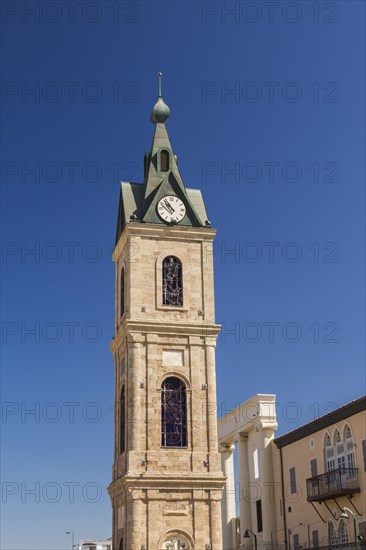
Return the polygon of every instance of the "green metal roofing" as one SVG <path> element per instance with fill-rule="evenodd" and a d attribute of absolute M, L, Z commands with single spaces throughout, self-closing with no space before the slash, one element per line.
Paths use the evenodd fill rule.
<path fill-rule="evenodd" d="M 142 222 L 141 218 L 142 206 L 144 194 L 144 184 L 139 183 L 121 182 L 120 187 L 120 198 L 116 238 L 116 244 L 121 235 L 126 224 L 130 223 Z M 197 215 L 200 222 L 197 226 L 206 227 L 205 221 L 208 219 L 202 194 L 200 190 L 196 189 L 185 189 L 187 197 Z M 164 225 L 162 221 L 156 215 L 156 222 L 147 222 L 150 223 L 156 223 L 160 225 Z M 193 226 L 190 222 L 186 223 L 183 221 L 178 225 Z"/>
<path fill-rule="evenodd" d="M 148 223 L 165 225 L 158 215 L 156 210 L 157 204 L 162 197 L 168 195 L 175 195 L 184 202 L 186 209 L 185 216 L 179 225 L 191 227 L 208 227 L 209 223 L 201 191 L 196 189 L 186 189 L 178 167 L 177 159 L 174 155 L 165 124 L 161 122 L 155 122 L 155 130 L 150 153 L 145 156 L 145 179 L 144 183 L 121 182 L 116 239 L 117 243 L 127 223 Z M 168 167 L 162 167 L 161 151 L 166 151 L 168 155 Z"/>

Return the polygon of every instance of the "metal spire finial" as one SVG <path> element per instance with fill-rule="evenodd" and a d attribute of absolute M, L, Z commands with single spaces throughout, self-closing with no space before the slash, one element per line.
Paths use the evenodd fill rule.
<path fill-rule="evenodd" d="M 159 123 L 165 123 L 168 118 L 170 114 L 170 110 L 168 106 L 167 106 L 162 98 L 162 78 L 163 74 L 160 72 L 157 73 L 158 79 L 158 96 L 157 101 L 155 105 L 151 114 L 150 119 L 154 124 Z"/>
<path fill-rule="evenodd" d="M 158 97 L 162 97 L 162 78 L 163 74 L 160 72 L 157 73 L 158 77 Z"/>

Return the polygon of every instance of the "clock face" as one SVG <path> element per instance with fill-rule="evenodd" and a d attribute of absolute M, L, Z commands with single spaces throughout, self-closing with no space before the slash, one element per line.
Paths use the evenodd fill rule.
<path fill-rule="evenodd" d="M 184 204 L 177 196 L 167 195 L 160 200 L 157 206 L 157 212 L 161 219 L 168 223 L 179 223 L 184 217 L 186 213 L 186 209 Z"/>

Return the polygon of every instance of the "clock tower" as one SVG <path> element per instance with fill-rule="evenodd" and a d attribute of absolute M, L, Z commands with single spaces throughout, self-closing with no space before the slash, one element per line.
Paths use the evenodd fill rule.
<path fill-rule="evenodd" d="M 225 479 L 222 473 L 218 444 L 216 410 L 215 347 L 219 326 L 215 323 L 212 243 L 215 235 L 207 216 L 201 191 L 185 188 L 165 125 L 170 112 L 161 95 L 161 76 L 159 72 L 159 95 L 150 117 L 155 127 L 151 151 L 144 157 L 144 184 L 121 182 L 116 241 L 113 257 L 116 269 L 115 302 L 115 317 L 116 331 L 111 347 L 115 365 L 115 435 L 113 477 L 109 490 L 113 511 L 113 550 L 205 550 L 222 550 L 220 501 Z"/>

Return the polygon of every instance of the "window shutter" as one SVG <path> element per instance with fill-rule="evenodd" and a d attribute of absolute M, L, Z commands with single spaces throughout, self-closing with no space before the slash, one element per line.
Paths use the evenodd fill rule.
<path fill-rule="evenodd" d="M 333 458 L 334 456 L 334 449 L 332 448 L 327 448 L 326 451 L 326 457 L 329 458 Z"/>
<path fill-rule="evenodd" d="M 363 439 L 362 444 L 363 459 L 364 467 L 364 471 L 366 471 L 366 440 L 364 440 Z"/>
<path fill-rule="evenodd" d="M 289 470 L 290 478 L 290 486 L 291 494 L 295 494 L 297 492 L 296 485 L 296 478 L 295 467 L 291 467 Z"/>
<path fill-rule="evenodd" d="M 294 550 L 299 550 L 300 545 L 299 542 L 299 536 L 298 534 L 294 534 L 293 537 Z"/>
<path fill-rule="evenodd" d="M 311 477 L 316 477 L 317 475 L 317 461 L 316 459 L 312 459 L 310 462 L 311 472 Z"/>
<path fill-rule="evenodd" d="M 343 454 L 344 452 L 344 443 L 338 443 L 337 446 L 337 454 Z"/>
<path fill-rule="evenodd" d="M 318 530 L 314 530 L 312 533 L 312 541 L 314 549 L 319 547 L 319 534 Z"/>

